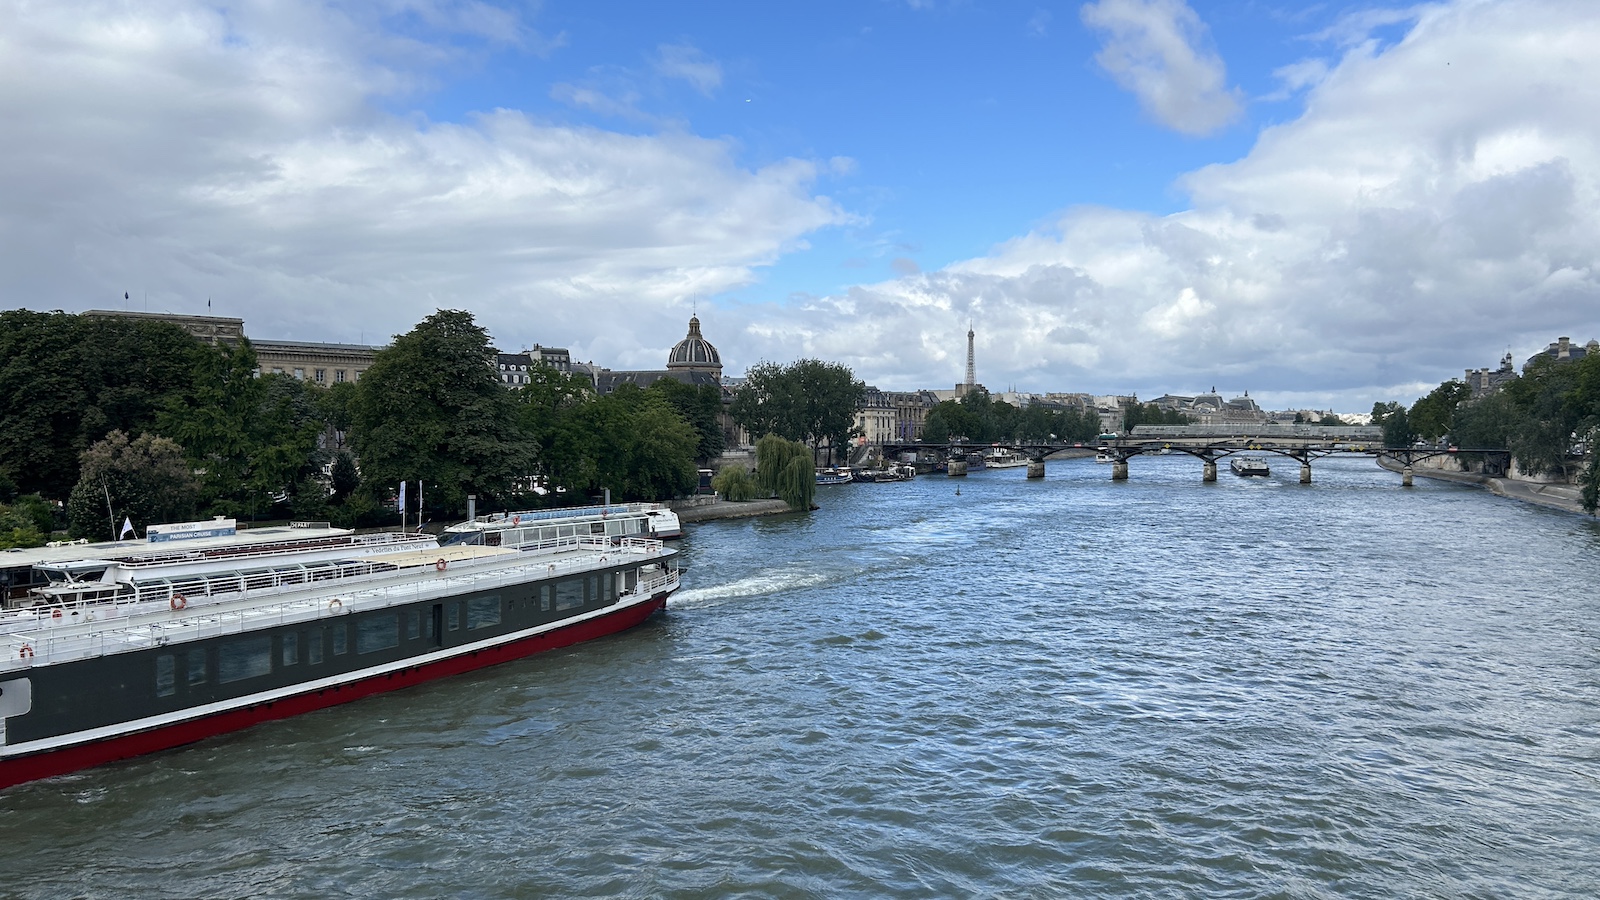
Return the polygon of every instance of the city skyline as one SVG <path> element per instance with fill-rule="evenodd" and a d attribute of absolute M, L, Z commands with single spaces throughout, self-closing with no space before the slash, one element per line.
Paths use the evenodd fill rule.
<path fill-rule="evenodd" d="M 1600 61 L 1585 49 L 1600 33 L 1600 12 L 1584 4 L 1514 0 L 1387 8 L 1343 4 L 1305 9 L 1219 1 L 1105 0 L 1084 4 L 897 2 L 777 9 L 713 3 L 681 9 L 616 2 L 505 7 L 484 3 L 203 5 L 174 0 L 131 7 L 93 3 L 0 8 L 0 99 L 13 126 L 1 151 L 3 287 L 13 304 L 38 309 L 133 308 L 235 316 L 280 339 L 381 343 L 439 308 L 469 309 L 507 351 L 542 342 L 616 369 L 655 367 L 695 308 L 733 376 L 759 361 L 817 357 L 841 362 L 886 391 L 961 382 L 968 321 L 975 323 L 978 381 L 1028 391 L 1159 394 L 1214 385 L 1279 408 L 1362 410 L 1378 399 L 1406 402 L 1466 369 L 1531 355 L 1557 336 L 1599 337 Z"/>

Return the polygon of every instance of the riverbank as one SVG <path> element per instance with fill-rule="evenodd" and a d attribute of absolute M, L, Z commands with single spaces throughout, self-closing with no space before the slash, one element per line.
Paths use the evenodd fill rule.
<path fill-rule="evenodd" d="M 681 523 L 686 524 L 716 519 L 752 517 L 779 514 L 791 511 L 787 503 L 781 500 L 773 499 L 731 502 L 719 498 L 709 503 L 684 504 L 681 508 L 671 503 Z"/>
<path fill-rule="evenodd" d="M 1581 490 L 1577 485 L 1530 482 L 1473 473 L 1449 472 L 1415 465 L 1412 469 L 1413 476 L 1480 485 L 1498 496 L 1587 516 L 1582 505 Z M 1403 466 L 1391 460 L 1379 458 L 1379 465 L 1390 471 L 1399 472 Z"/>

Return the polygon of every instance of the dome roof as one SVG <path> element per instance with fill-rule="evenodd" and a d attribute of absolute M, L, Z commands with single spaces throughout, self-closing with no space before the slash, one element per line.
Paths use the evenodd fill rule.
<path fill-rule="evenodd" d="M 667 365 L 668 369 L 686 369 L 714 370 L 720 373 L 721 367 L 720 356 L 715 347 L 702 336 L 698 317 L 691 317 L 687 336 L 672 349 Z"/>

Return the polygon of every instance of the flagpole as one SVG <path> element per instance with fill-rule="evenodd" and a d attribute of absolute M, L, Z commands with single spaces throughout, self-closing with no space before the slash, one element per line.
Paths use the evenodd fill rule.
<path fill-rule="evenodd" d="M 108 512 L 108 518 L 114 541 L 118 539 L 118 535 L 108 487 L 106 481 L 102 478 L 102 485 L 107 504 Z"/>

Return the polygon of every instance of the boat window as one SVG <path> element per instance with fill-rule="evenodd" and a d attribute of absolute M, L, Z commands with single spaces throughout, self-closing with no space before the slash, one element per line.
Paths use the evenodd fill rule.
<path fill-rule="evenodd" d="M 594 522 L 590 524 L 589 531 L 591 535 L 602 535 L 606 533 L 606 522 Z"/>
<path fill-rule="evenodd" d="M 348 646 L 348 630 L 345 623 L 340 623 L 332 627 L 332 654 L 336 656 L 343 655 L 347 652 Z"/>
<path fill-rule="evenodd" d="M 570 579 L 561 582 L 556 586 L 555 597 L 555 607 L 557 611 L 577 608 L 583 606 L 583 585 L 581 580 Z"/>
<path fill-rule="evenodd" d="M 272 669 L 272 644 L 270 635 L 224 642 L 218 649 L 218 681 L 224 684 L 269 674 Z"/>
<path fill-rule="evenodd" d="M 357 623 L 356 649 L 358 654 L 365 654 L 396 647 L 399 642 L 399 622 L 397 612 L 370 616 Z"/>
<path fill-rule="evenodd" d="M 497 547 L 502 545 L 502 532 L 490 532 L 485 535 L 484 544 L 491 547 Z"/>
<path fill-rule="evenodd" d="M 419 610 L 410 610 L 407 615 L 407 638 L 411 640 L 419 639 L 421 631 L 421 619 Z"/>
<path fill-rule="evenodd" d="M 500 595 L 490 595 L 467 599 L 467 626 L 469 630 L 498 625 L 501 621 Z"/>
<path fill-rule="evenodd" d="M 448 630 L 453 631 L 458 630 L 460 626 L 461 602 L 451 602 L 449 605 L 449 619 Z"/>
<path fill-rule="evenodd" d="M 198 649 L 187 652 L 187 676 L 189 684 L 196 685 L 206 683 L 208 676 L 208 655 L 206 650 Z"/>
<path fill-rule="evenodd" d="M 171 654 L 161 654 L 156 657 L 155 687 L 157 697 L 173 696 L 175 693 L 176 675 L 175 657 Z"/>
<path fill-rule="evenodd" d="M 552 595 L 553 591 L 551 585 L 545 585 L 540 588 L 540 608 L 542 612 L 549 612 L 551 608 Z"/>
<path fill-rule="evenodd" d="M 614 573 L 608 572 L 603 575 L 603 598 L 609 601 L 615 598 L 614 587 Z"/>
<path fill-rule="evenodd" d="M 585 579 L 586 583 L 586 598 L 591 601 L 598 598 L 598 577 L 594 575 L 590 575 Z"/>
<path fill-rule="evenodd" d="M 293 632 L 282 634 L 281 641 L 281 650 L 280 657 L 282 666 L 296 665 L 299 661 L 298 644 L 298 634 Z"/>
<path fill-rule="evenodd" d="M 323 658 L 323 629 L 318 629 L 310 633 L 309 639 L 306 643 L 308 665 L 319 665 Z"/>

